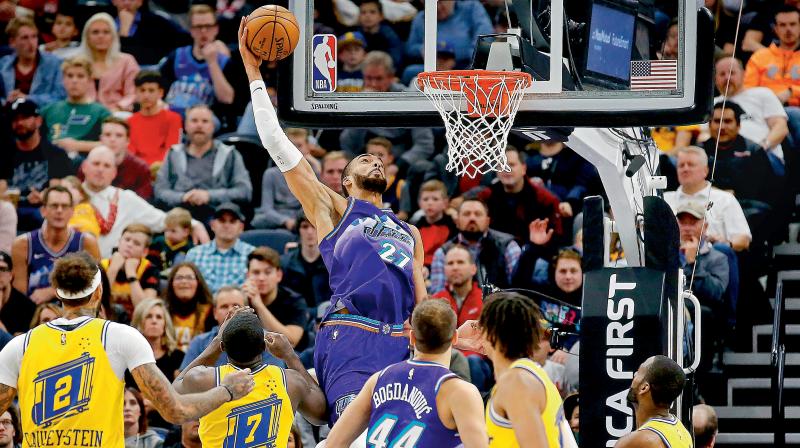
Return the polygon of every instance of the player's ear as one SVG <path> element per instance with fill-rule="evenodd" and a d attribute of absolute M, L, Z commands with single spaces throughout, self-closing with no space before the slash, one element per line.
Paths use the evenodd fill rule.
<path fill-rule="evenodd" d="M 413 328 L 409 330 L 409 334 L 410 344 L 412 347 L 415 347 L 417 338 L 416 337 Z"/>
<path fill-rule="evenodd" d="M 453 335 L 451 339 L 451 347 L 455 347 L 457 344 L 459 339 L 458 336 L 458 331 L 454 331 Z"/>

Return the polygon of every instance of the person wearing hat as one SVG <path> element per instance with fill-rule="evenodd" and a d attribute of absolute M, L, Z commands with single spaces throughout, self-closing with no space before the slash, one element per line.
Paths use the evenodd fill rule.
<path fill-rule="evenodd" d="M 362 91 L 364 83 L 364 78 L 362 70 L 362 64 L 366 56 L 365 45 L 365 39 L 362 33 L 358 31 L 351 31 L 346 33 L 338 38 L 338 57 L 341 62 L 337 75 L 337 92 L 358 92 Z"/>
<path fill-rule="evenodd" d="M 41 226 L 43 219 L 40 212 L 42 201 L 42 193 L 53 181 L 75 174 L 74 167 L 64 150 L 52 144 L 41 132 L 42 121 L 37 104 L 29 99 L 21 98 L 10 103 L 7 109 L 11 124 L 11 131 L 14 138 L 14 147 L 9 151 L 11 158 L 10 163 L 0 163 L 0 183 L 5 182 L 7 187 L 20 190 L 19 202 L 17 206 L 18 222 L 18 231 L 23 232 L 33 230 Z"/>
<path fill-rule="evenodd" d="M 714 356 L 714 345 L 721 343 L 729 317 L 733 319 L 736 305 L 726 303 L 726 299 L 731 296 L 725 294 L 730 281 L 730 271 L 727 256 L 715 248 L 707 239 L 706 232 L 708 225 L 705 220 L 706 208 L 703 202 L 685 200 L 677 203 L 676 214 L 678 220 L 680 240 L 680 262 L 687 280 L 693 277 L 691 289 L 700 302 L 702 311 L 702 323 L 703 333 L 710 336 L 702 339 L 700 372 L 704 371 L 711 367 Z"/>
<path fill-rule="evenodd" d="M 245 218 L 239 206 L 231 202 L 227 202 L 216 206 L 211 223 L 211 228 L 216 238 L 208 243 L 194 247 L 187 253 L 185 261 L 195 263 L 210 289 L 215 292 L 224 286 L 233 285 L 241 285 L 245 280 L 248 257 L 255 247 L 238 239 L 243 232 Z"/>
<path fill-rule="evenodd" d="M 249 203 L 252 196 L 252 186 L 248 170 L 245 166 L 241 154 L 232 147 L 214 138 L 214 115 L 208 106 L 200 104 L 190 107 L 186 110 L 185 131 L 187 142 L 172 146 L 167 153 L 157 175 L 153 188 L 157 202 L 168 209 L 180 206 L 189 210 L 194 217 L 204 222 L 212 215 L 216 206 L 226 202 Z"/>
<path fill-rule="evenodd" d="M 204 416 L 226 403 L 239 399 L 252 391 L 255 384 L 249 369 L 231 373 L 209 390 L 189 395 L 179 394 L 157 366 L 152 349 L 142 334 L 130 326 L 98 318 L 103 292 L 101 268 L 85 253 L 65 255 L 56 262 L 52 277 L 57 296 L 63 307 L 63 316 L 13 339 L 0 353 L 0 416 L 18 395 L 24 440 L 61 440 L 53 445 L 68 446 L 87 444 L 117 447 L 124 447 L 123 403 L 125 370 L 129 370 L 142 394 L 149 398 L 153 408 L 168 421 L 177 424 Z M 43 380 L 59 391 L 53 394 L 42 392 Z M 40 372 L 48 372 L 48 379 L 37 378 Z M 84 443 L 75 443 L 79 433 Z"/>

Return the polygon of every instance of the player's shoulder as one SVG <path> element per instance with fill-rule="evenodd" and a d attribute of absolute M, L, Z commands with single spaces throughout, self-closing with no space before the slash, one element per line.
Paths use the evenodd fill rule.
<path fill-rule="evenodd" d="M 663 448 L 664 445 L 659 435 L 652 431 L 645 429 L 634 431 L 618 440 L 615 446 L 617 448 Z"/>

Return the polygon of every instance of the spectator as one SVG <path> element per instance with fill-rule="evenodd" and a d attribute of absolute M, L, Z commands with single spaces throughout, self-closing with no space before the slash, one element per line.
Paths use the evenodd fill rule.
<path fill-rule="evenodd" d="M 111 256 L 112 250 L 117 243 L 125 226 L 137 222 L 145 225 L 155 232 L 162 232 L 164 228 L 165 213 L 154 207 L 130 190 L 123 190 L 110 185 L 116 174 L 116 166 L 113 152 L 109 149 L 102 146 L 91 151 L 83 166 L 83 170 L 86 176 L 84 187 L 88 194 L 92 205 L 95 209 L 100 228 L 99 244 L 101 256 L 107 258 Z M 202 223 L 192 220 L 193 241 L 207 242 L 209 237 Z"/>
<path fill-rule="evenodd" d="M 10 252 L 13 241 L 17 234 L 17 224 L 18 220 L 16 210 L 13 204 L 7 200 L 0 199 L 0 251 L 6 252 Z"/>
<path fill-rule="evenodd" d="M 777 12 L 785 6 L 792 6 L 797 8 L 797 4 L 796 0 L 779 0 L 771 2 L 765 2 L 755 13 L 755 17 L 752 18 L 749 28 L 745 30 L 741 46 L 743 51 L 754 53 L 761 49 L 765 48 L 769 45 L 778 37 L 775 28 L 775 17 Z"/>
<path fill-rule="evenodd" d="M 351 157 L 360 153 L 370 138 L 377 136 L 382 136 L 392 141 L 395 158 L 402 159 L 411 165 L 416 161 L 430 159 L 434 154 L 434 145 L 433 134 L 430 128 L 415 128 L 410 130 L 401 128 L 373 128 L 369 129 L 345 129 L 340 136 L 340 146 Z M 395 68 L 390 56 L 383 52 L 374 51 L 367 54 L 363 63 L 364 91 L 373 92 L 398 92 L 407 90 L 405 86 L 395 82 Z"/>
<path fill-rule="evenodd" d="M 182 114 L 189 107 L 198 104 L 211 105 L 214 100 L 226 104 L 231 104 L 234 99 L 234 90 L 227 78 L 225 71 L 230 55 L 229 51 L 224 43 L 215 39 L 219 31 L 215 11 L 207 5 L 192 5 L 189 12 L 190 30 L 193 41 L 192 45 L 178 48 L 169 54 L 161 66 L 161 72 L 166 85 L 170 85 L 166 100 L 171 109 Z"/>
<path fill-rule="evenodd" d="M 134 79 L 140 69 L 139 65 L 131 54 L 120 52 L 120 41 L 114 20 L 108 13 L 97 13 L 88 19 L 83 29 L 80 54 L 92 63 L 92 75 L 94 82 L 90 85 L 89 96 L 113 112 L 124 111 L 132 111 L 135 98 L 135 92 Z"/>
<path fill-rule="evenodd" d="M 709 242 L 729 243 L 736 252 L 747 250 L 753 237 L 741 207 L 732 194 L 712 187 L 711 183 L 705 180 L 709 172 L 708 165 L 708 159 L 703 149 L 692 146 L 679 149 L 678 154 L 678 178 L 680 185 L 676 192 L 664 192 L 664 199 L 675 212 L 678 204 L 684 201 L 691 201 L 703 203 L 710 202 L 712 206 L 706 218 L 708 224 L 707 235 Z"/>
<path fill-rule="evenodd" d="M 255 248 L 239 239 L 244 227 L 244 216 L 238 206 L 232 203 L 224 203 L 216 207 L 211 224 L 211 228 L 215 235 L 214 241 L 192 248 L 187 254 L 186 261 L 195 263 L 202 274 L 210 289 L 214 292 L 227 285 L 241 285 L 245 280 L 245 274 L 248 265 L 247 257 Z"/>
<path fill-rule="evenodd" d="M 136 101 L 140 106 L 140 110 L 134 113 L 128 120 L 130 127 L 130 141 L 129 148 L 131 153 L 142 159 L 149 165 L 162 161 L 169 148 L 180 141 L 182 130 L 182 120 L 180 115 L 168 109 L 162 101 L 164 96 L 163 80 L 159 72 L 151 71 L 141 71 L 137 76 L 134 82 L 136 87 Z"/>
<path fill-rule="evenodd" d="M 718 422 L 716 413 L 713 407 L 705 404 L 698 404 L 693 407 L 692 418 L 692 423 L 695 440 L 695 446 L 698 448 L 714 448 L 718 429 Z"/>
<path fill-rule="evenodd" d="M 15 53 L 3 57 L 0 61 L 0 76 L 2 80 L 4 90 L 7 94 L 6 101 L 11 103 L 19 99 L 28 99 L 40 104 L 48 104 L 55 101 L 63 100 L 66 96 L 63 85 L 60 67 L 61 61 L 55 56 L 38 50 L 38 29 L 32 20 L 24 18 L 15 18 L 8 25 L 5 30 L 9 38 L 9 44 Z"/>
<path fill-rule="evenodd" d="M 290 230 L 296 229 L 298 215 L 303 211 L 299 202 L 289 189 L 287 182 L 278 168 L 274 166 L 265 170 L 262 180 L 261 206 L 255 210 L 255 215 L 251 223 L 254 228 L 284 228 Z M 286 130 L 287 136 L 304 155 L 316 172 L 320 172 L 320 163 L 310 153 L 310 144 L 308 140 L 308 133 L 307 129 L 290 128 Z"/>
<path fill-rule="evenodd" d="M 365 0 L 360 2 L 359 7 L 359 16 L 358 20 L 359 30 L 365 39 L 367 52 L 376 51 L 381 51 L 390 54 L 396 67 L 400 67 L 402 63 L 404 44 L 392 27 L 384 21 L 383 7 L 380 0 Z"/>
<path fill-rule="evenodd" d="M 10 108 L 11 128 L 14 139 L 14 146 L 10 152 L 10 160 L 2 165 L 0 179 L 5 179 L 9 186 L 20 190 L 20 196 L 17 205 L 18 226 L 21 231 L 28 231 L 39 227 L 42 222 L 41 208 L 42 202 L 42 192 L 50 183 L 75 173 L 71 162 L 63 150 L 51 144 L 49 140 L 41 134 L 42 119 L 37 104 L 30 100 L 22 98 L 11 103 Z"/>
<path fill-rule="evenodd" d="M 765 87 L 744 87 L 744 71 L 740 60 L 730 57 L 724 57 L 717 62 L 715 80 L 717 88 L 729 100 L 738 103 L 746 113 L 741 125 L 741 135 L 757 143 L 776 159 L 782 161 L 784 157 L 782 144 L 788 133 L 787 115 L 783 108 L 781 103 L 772 91 Z M 715 103 L 722 101 L 722 96 L 715 98 Z"/>
<path fill-rule="evenodd" d="M 14 335 L 24 333 L 28 331 L 30 323 L 36 309 L 36 305 L 25 295 L 12 286 L 14 273 L 13 272 L 13 261 L 11 256 L 7 252 L 0 251 L 0 329 L 5 331 L 10 334 Z"/>
<path fill-rule="evenodd" d="M 176 333 L 176 337 L 179 349 L 186 352 L 192 339 L 213 327 L 212 302 L 212 294 L 198 269 L 193 263 L 181 262 L 173 267 L 169 277 L 164 295 L 166 300 Z"/>
<path fill-rule="evenodd" d="M 557 141 L 545 141 L 540 144 L 539 151 L 527 157 L 526 164 L 528 177 L 534 179 L 541 179 L 545 187 L 556 196 L 560 202 L 557 207 L 561 218 L 571 218 L 581 212 L 582 208 L 583 198 L 592 194 L 599 183 L 599 177 L 594 167 L 571 149 L 566 147 L 564 143 Z"/>
<path fill-rule="evenodd" d="M 185 125 L 189 144 L 180 143 L 170 148 L 158 172 L 155 183 L 156 199 L 169 208 L 181 206 L 189 210 L 192 215 L 205 222 L 210 218 L 216 206 L 228 202 L 248 203 L 252 195 L 252 187 L 248 171 L 245 167 L 241 154 L 233 148 L 213 138 L 213 114 L 207 105 L 200 104 L 187 108 Z"/>
<path fill-rule="evenodd" d="M 435 253 L 431 264 L 430 291 L 440 291 L 445 289 L 446 276 L 444 272 L 445 254 L 451 245 L 462 244 L 468 247 L 477 264 L 477 280 L 481 286 L 489 283 L 501 288 L 507 287 L 518 262 L 520 254 L 520 247 L 514 240 L 513 236 L 489 228 L 490 218 L 488 206 L 482 201 L 475 199 L 465 199 L 458 209 L 457 226 L 459 231 L 456 236 L 441 246 Z"/>
<path fill-rule="evenodd" d="M 152 236 L 150 229 L 145 225 L 134 223 L 124 227 L 117 249 L 110 258 L 103 259 L 101 264 L 111 282 L 112 301 L 124 305 L 129 313 L 145 299 L 158 297 L 159 273 L 157 267 L 144 258 Z"/>
<path fill-rule="evenodd" d="M 111 0 L 116 10 L 116 22 L 122 51 L 130 54 L 142 65 L 155 65 L 172 50 L 176 48 L 190 43 L 190 36 L 177 23 L 151 11 L 147 8 L 142 8 L 143 0 Z"/>
<path fill-rule="evenodd" d="M 183 261 L 187 252 L 193 247 L 193 243 L 191 239 L 191 229 L 192 223 L 191 214 L 186 210 L 182 208 L 174 208 L 167 213 L 164 221 L 165 225 L 164 234 L 155 237 L 148 250 L 148 259 L 159 267 L 163 271 L 169 272 L 173 265 Z"/>
<path fill-rule="evenodd" d="M 723 190 L 731 190 L 742 207 L 771 207 L 775 209 L 787 202 L 780 197 L 785 196 L 781 191 L 782 177 L 775 174 L 765 151 L 754 142 L 743 137 L 739 134 L 742 117 L 745 113 L 737 103 L 728 100 L 723 111 L 722 103 L 718 103 L 714 106 L 712 118 L 709 124 L 711 138 L 703 142 L 702 146 L 709 157 L 709 166 L 714 166 L 714 182 L 716 187 Z M 716 153 L 716 162 L 712 159 Z M 759 182 L 752 181 L 759 178 Z"/>
<path fill-rule="evenodd" d="M 132 387 L 126 387 L 124 392 L 123 413 L 125 444 L 125 448 L 159 448 L 163 446 L 163 441 L 157 433 L 148 427 L 145 403 L 140 392 Z"/>
<path fill-rule="evenodd" d="M 338 45 L 338 57 L 341 62 L 340 66 L 337 72 L 337 81 L 336 92 L 359 92 L 363 90 L 364 80 L 362 69 L 362 64 L 365 58 L 365 38 L 359 31 L 350 31 L 339 37 L 337 41 Z"/>
<path fill-rule="evenodd" d="M 19 411 L 16 405 L 11 403 L 7 410 L 2 414 L 0 414 L 0 447 L 5 448 L 16 448 L 21 446 L 23 433 L 20 422 Z"/>
<path fill-rule="evenodd" d="M 550 243 L 554 231 L 548 228 L 547 220 L 536 219 L 529 225 L 529 241 L 523 247 L 517 269 L 512 279 L 512 285 L 519 288 L 538 289 L 547 294 L 575 306 L 581 306 L 582 280 L 581 255 L 571 247 L 557 251 Z M 549 266 L 552 259 L 552 270 Z"/>
<path fill-rule="evenodd" d="M 164 443 L 163 448 L 202 448 L 201 441 L 199 435 L 199 421 L 195 420 L 184 423 L 176 430 L 169 432 Z M 175 0 L 171 0 L 166 4 L 171 4 Z"/>
<path fill-rule="evenodd" d="M 755 51 L 747 63 L 744 78 L 744 87 L 767 87 L 773 91 L 783 105 L 800 106 L 800 79 L 794 79 L 792 73 L 800 72 L 800 54 L 797 50 L 800 43 L 800 10 L 792 6 L 784 6 L 778 10 L 774 16 L 774 23 L 773 28 L 778 39 L 777 43 L 773 42 L 767 47 Z"/>
<path fill-rule="evenodd" d="M 343 194 L 341 182 L 343 172 L 350 159 L 343 151 L 333 151 L 326 154 L 322 159 L 320 180 L 330 189 L 339 194 Z"/>
<path fill-rule="evenodd" d="M 474 279 L 477 272 L 477 266 L 468 248 L 460 244 L 454 244 L 449 247 L 445 254 L 445 273 L 446 285 L 445 289 L 435 292 L 432 297 L 448 300 L 457 317 L 457 326 L 461 326 L 465 322 L 469 320 L 475 320 L 479 318 L 483 303 L 483 296 L 481 288 Z"/>
<path fill-rule="evenodd" d="M 15 239 L 12 250 L 15 268 L 14 277 L 14 288 L 28 296 L 36 305 L 56 299 L 55 292 L 50 283 L 50 274 L 56 259 L 73 252 L 86 251 L 99 261 L 99 251 L 96 239 L 92 236 L 72 229 L 68 226 L 73 210 L 72 195 L 64 186 L 55 186 L 44 191 L 42 211 L 45 221 L 41 229 L 37 229 L 19 236 Z"/>
<path fill-rule="evenodd" d="M 68 11 L 62 8 L 60 11 L 56 12 L 52 25 L 51 32 L 55 40 L 39 45 L 39 50 L 47 52 L 63 60 L 76 56 L 78 53 L 79 44 L 75 39 L 79 34 L 79 30 L 76 24 L 74 15 Z"/>
<path fill-rule="evenodd" d="M 280 261 L 280 255 L 273 249 L 266 247 L 259 247 L 248 255 L 246 280 L 242 286 L 242 290 L 266 329 L 285 335 L 290 343 L 298 352 L 302 351 L 308 346 L 309 338 L 306 330 L 309 320 L 309 315 L 306 299 L 295 292 L 279 285 L 283 277 Z"/>
<path fill-rule="evenodd" d="M 513 235 L 520 242 L 527 240 L 529 224 L 535 219 L 548 219 L 557 238 L 561 237 L 563 233 L 560 210 L 562 209 L 559 199 L 548 190 L 527 177 L 525 159 L 524 154 L 510 145 L 506 150 L 508 164 L 511 169 L 509 172 L 501 171 L 496 174 L 499 181 L 483 189 L 478 195 L 488 203 L 489 215 L 493 217 L 493 222 L 491 227 L 495 230 Z M 567 207 L 562 207 L 568 212 Z"/>
<path fill-rule="evenodd" d="M 232 286 L 226 286 L 221 288 L 214 296 L 214 302 L 213 315 L 217 325 L 209 331 L 199 335 L 193 339 L 181 365 L 180 369 L 183 370 L 213 342 L 218 343 L 215 339 L 219 334 L 219 325 L 222 325 L 228 315 L 234 308 L 248 306 L 248 299 L 240 289 Z M 262 356 L 263 364 L 284 367 L 284 363 L 265 350 Z M 217 360 L 215 366 L 220 366 L 228 363 L 227 354 L 223 352 Z"/>
<path fill-rule="evenodd" d="M 422 184 L 419 195 L 419 208 L 423 211 L 423 215 L 412 224 L 419 229 L 423 243 L 425 254 L 424 263 L 426 267 L 431 265 L 436 250 L 457 234 L 456 224 L 446 211 L 449 205 L 446 187 L 440 180 L 430 180 Z"/>
<path fill-rule="evenodd" d="M 163 300 L 156 298 L 148 298 L 137 305 L 134 311 L 131 325 L 135 328 L 147 339 L 154 353 L 157 367 L 171 383 L 180 372 L 179 368 L 184 358 L 184 352 L 177 347 L 177 341 L 174 326 Z M 126 383 L 130 385 L 136 384 L 132 377 L 129 373 L 126 377 Z"/>
<path fill-rule="evenodd" d="M 69 226 L 81 232 L 90 234 L 96 238 L 100 237 L 100 227 L 93 207 L 89 202 L 89 196 L 83 186 L 82 181 L 75 176 L 67 176 L 60 183 L 72 193 L 74 209 L 73 214 L 69 222 Z"/>
<path fill-rule="evenodd" d="M 117 174 L 111 185 L 123 189 L 131 190 L 144 199 L 149 201 L 153 194 L 149 165 L 141 159 L 129 153 L 128 148 L 130 140 L 129 136 L 130 128 L 126 121 L 115 116 L 109 116 L 103 121 L 100 139 L 100 143 L 112 150 L 115 156 L 115 161 L 117 168 Z M 84 177 L 82 170 L 78 170 L 79 179 Z"/>
<path fill-rule="evenodd" d="M 71 157 L 75 157 L 79 152 L 86 153 L 99 144 L 102 121 L 111 114 L 102 104 L 92 100 L 90 95 L 92 86 L 92 64 L 86 59 L 76 57 L 65 61 L 61 66 L 64 86 L 67 94 L 67 99 L 49 104 L 43 107 L 42 114 L 48 133 L 48 139 L 70 153 Z"/>
<path fill-rule="evenodd" d="M 438 39 L 448 41 L 454 44 L 457 66 L 463 69 L 470 64 L 473 52 L 479 35 L 493 34 L 494 30 L 490 19 L 483 5 L 477 1 L 461 1 L 445 0 L 437 3 Z M 411 61 L 419 61 L 424 55 L 424 46 L 425 16 L 424 11 L 420 11 L 413 20 L 409 36 L 405 48 L 406 57 Z M 407 67 L 404 79 L 410 79 L 422 70 L 421 63 Z"/>
<path fill-rule="evenodd" d="M 29 329 L 33 329 L 40 325 L 50 322 L 63 316 L 63 311 L 60 305 L 55 302 L 48 302 L 36 306 L 33 316 L 29 325 Z"/>
<path fill-rule="evenodd" d="M 704 237 L 708 224 L 703 219 L 705 212 L 704 203 L 686 200 L 679 202 L 676 212 L 679 225 L 680 241 L 680 262 L 687 280 L 693 278 L 692 291 L 700 302 L 702 313 L 702 326 L 708 336 L 702 340 L 700 370 L 704 371 L 712 366 L 716 346 L 721 346 L 729 320 L 733 318 L 730 304 L 726 304 L 724 295 L 730 280 L 730 271 L 727 256 L 714 248 Z"/>
<path fill-rule="evenodd" d="M 319 20 L 324 20 L 323 17 L 327 13 L 337 20 L 336 25 L 350 27 L 355 26 L 359 23 L 360 15 L 359 3 L 349 0 L 336 1 L 333 5 L 335 11 L 321 11 Z M 385 18 L 389 21 L 394 23 L 411 21 L 417 13 L 417 10 L 410 1 L 401 1 L 381 0 L 381 4 L 382 8 L 385 12 Z M 318 11 L 321 5 L 315 5 L 315 7 Z M 329 25 L 334 26 L 334 24 Z"/>
<path fill-rule="evenodd" d="M 383 137 L 374 137 L 367 142 L 365 152 L 380 159 L 383 164 L 386 174 L 387 187 L 382 196 L 384 208 L 391 208 L 395 213 L 399 213 L 400 198 L 406 181 L 402 179 L 399 167 L 395 163 L 395 158 L 392 149 L 392 142 Z"/>
<path fill-rule="evenodd" d="M 332 293 L 330 287 L 328 270 L 322 259 L 316 230 L 303 213 L 298 218 L 297 231 L 299 235 L 299 245 L 280 257 L 283 276 L 281 283 L 288 289 L 295 291 L 305 298 L 309 310 L 316 310 L 321 303 L 329 301 Z"/>
<path fill-rule="evenodd" d="M 296 424 L 292 424 L 291 431 L 288 437 L 287 442 L 287 448 L 303 448 L 303 444 L 300 432 Z"/>

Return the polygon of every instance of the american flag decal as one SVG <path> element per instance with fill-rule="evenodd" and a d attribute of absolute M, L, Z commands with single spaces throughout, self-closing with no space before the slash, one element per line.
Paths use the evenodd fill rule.
<path fill-rule="evenodd" d="M 646 60 L 642 61 L 631 61 L 630 89 L 633 91 L 654 90 L 672 90 L 677 89 L 677 60 Z"/>

